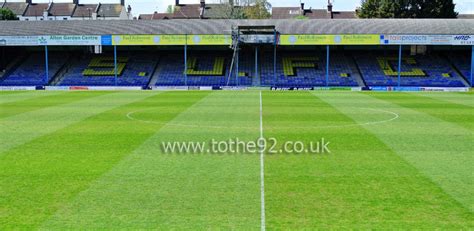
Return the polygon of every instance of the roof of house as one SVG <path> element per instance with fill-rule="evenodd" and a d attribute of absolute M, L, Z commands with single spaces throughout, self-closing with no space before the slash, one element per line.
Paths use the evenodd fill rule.
<path fill-rule="evenodd" d="M 173 15 L 172 13 L 155 13 L 153 14 L 151 19 L 155 19 L 153 20 L 160 19 L 171 19 Z"/>
<path fill-rule="evenodd" d="M 76 4 L 70 3 L 50 3 L 52 4 L 51 7 L 49 11 L 50 15 L 55 16 L 72 16 L 76 7 Z"/>
<path fill-rule="evenodd" d="M 275 19 L 287 19 L 294 18 L 298 16 L 302 15 L 301 8 L 299 7 L 273 7 L 272 10 L 272 18 Z"/>
<path fill-rule="evenodd" d="M 271 19 L 267 20 L 216 20 L 211 19 L 207 20 L 92 20 L 66 21 L 62 20 L 44 21 L 0 21 L 0 36 L 22 36 L 45 35 L 81 35 L 85 34 L 94 35 L 127 34 L 134 35 L 145 34 L 230 34 L 232 26 L 251 26 L 274 25 L 279 33 L 284 34 L 428 34 L 444 34 L 448 35 L 469 34 L 474 34 L 474 20 L 468 19 L 338 19 L 296 20 L 292 19 L 280 20 Z"/>
<path fill-rule="evenodd" d="M 358 18 L 356 12 L 354 11 L 333 11 L 333 18 L 336 19 L 353 19 Z"/>
<path fill-rule="evenodd" d="M 99 4 L 78 4 L 73 14 L 73 17 L 84 17 L 84 18 L 88 17 L 92 17 L 92 13 L 96 12 L 98 5 Z"/>
<path fill-rule="evenodd" d="M 100 4 L 97 14 L 98 14 L 98 17 L 118 17 L 120 16 L 124 6 L 123 6 L 119 4 Z"/>
<path fill-rule="evenodd" d="M 155 20 L 168 19 L 172 19 L 173 14 L 167 13 L 159 13 L 155 12 L 154 14 L 140 14 L 138 18 L 138 19 L 143 20 Z"/>
<path fill-rule="evenodd" d="M 182 4 L 177 6 L 172 16 L 173 19 L 201 19 L 201 4 Z M 229 17 L 223 12 L 229 12 L 224 8 L 229 6 L 225 4 L 205 4 L 205 6 L 202 18 L 207 19 L 224 19 Z M 233 6 L 237 8 L 242 6 Z"/>
<path fill-rule="evenodd" d="M 153 14 L 140 14 L 138 17 L 139 20 L 152 20 L 153 18 Z"/>
<path fill-rule="evenodd" d="M 14 14 L 19 15 L 23 15 L 25 12 L 28 6 L 28 4 L 24 2 L 7 2 L 1 7 L 3 8 L 7 8 L 11 10 Z"/>
<path fill-rule="evenodd" d="M 48 3 L 32 3 L 34 4 L 29 4 L 26 11 L 23 16 L 28 17 L 43 16 L 43 12 L 48 9 L 49 5 Z"/>
<path fill-rule="evenodd" d="M 182 4 L 178 6 L 175 6 L 175 10 L 173 14 L 173 19 L 199 19 L 200 17 L 200 4 Z"/>
<path fill-rule="evenodd" d="M 304 9 L 304 11 L 299 7 L 272 7 L 272 19 L 290 19 L 295 18 L 299 16 L 304 16 L 310 19 L 330 19 L 332 14 L 325 9 Z M 333 11 L 333 18 L 338 19 L 350 19 L 357 18 L 355 11 Z"/>
<path fill-rule="evenodd" d="M 474 14 L 459 14 L 458 17 L 460 19 L 474 19 Z"/>
<path fill-rule="evenodd" d="M 305 16 L 311 19 L 330 19 L 330 15 L 328 11 L 324 9 L 305 9 L 305 11 L 304 16 Z"/>

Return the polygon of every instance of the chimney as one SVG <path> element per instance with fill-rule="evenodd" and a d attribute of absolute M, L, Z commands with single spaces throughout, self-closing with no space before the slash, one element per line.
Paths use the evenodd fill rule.
<path fill-rule="evenodd" d="M 121 0 L 120 3 L 120 5 L 125 6 L 125 0 Z"/>
<path fill-rule="evenodd" d="M 328 0 L 328 3 L 327 10 L 330 15 L 330 18 L 333 19 L 333 6 L 331 0 Z"/>
<path fill-rule="evenodd" d="M 32 4 L 32 0 L 26 0 L 27 5 L 28 4 Z"/>
<path fill-rule="evenodd" d="M 132 9 L 130 5 L 128 5 L 127 9 L 127 13 L 129 13 L 130 14 Z"/>
<path fill-rule="evenodd" d="M 73 4 L 79 5 L 77 4 L 79 4 L 79 0 L 73 0 Z"/>
<path fill-rule="evenodd" d="M 175 6 L 180 6 L 180 4 L 179 0 L 175 0 Z"/>
<path fill-rule="evenodd" d="M 49 19 L 48 18 L 49 13 L 47 9 L 44 9 L 43 14 L 43 19 L 45 20 Z"/>
<path fill-rule="evenodd" d="M 200 19 L 203 19 L 204 18 L 205 6 L 205 0 L 200 0 Z"/>
<path fill-rule="evenodd" d="M 301 3 L 301 10 L 304 11 L 304 7 L 305 3 Z"/>

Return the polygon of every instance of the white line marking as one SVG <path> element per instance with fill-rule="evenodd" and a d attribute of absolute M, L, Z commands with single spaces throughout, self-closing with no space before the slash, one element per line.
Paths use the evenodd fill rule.
<path fill-rule="evenodd" d="M 398 114 L 394 112 L 383 110 L 377 109 L 367 108 L 365 109 L 374 111 L 383 112 L 388 114 L 392 114 L 394 117 L 391 118 L 386 120 L 370 122 L 363 123 L 357 125 L 372 125 L 377 124 L 390 122 L 399 118 L 400 117 L 399 114 Z"/>
<path fill-rule="evenodd" d="M 264 231 L 266 230 L 265 213 L 265 200 L 264 179 L 264 149 L 260 149 L 260 178 L 261 198 L 261 230 Z M 263 129 L 262 102 L 262 93 L 261 90 L 259 94 L 260 96 L 260 139 L 264 139 L 263 133 Z"/>
<path fill-rule="evenodd" d="M 147 123 L 164 125 L 169 126 L 185 127 L 198 128 L 205 128 L 220 129 L 224 129 L 228 130 L 230 126 L 220 126 L 204 125 L 196 124 L 198 125 L 190 124 L 172 123 L 166 122 L 162 122 L 150 120 L 145 120 L 139 119 L 134 117 L 133 114 L 140 112 L 147 111 L 155 108 L 146 108 L 148 109 L 144 109 L 135 111 L 131 111 L 126 114 L 126 116 L 128 119 L 140 122 Z M 255 127 L 244 127 L 239 126 L 234 128 L 238 129 L 255 129 Z"/>
<path fill-rule="evenodd" d="M 370 110 L 387 114 L 393 115 L 393 117 L 389 119 L 384 120 L 367 122 L 363 123 L 358 123 L 343 125 L 338 125 L 316 126 L 304 126 L 306 127 L 291 126 L 291 128 L 303 129 L 326 128 L 338 128 L 342 127 L 365 126 L 375 125 L 379 124 L 386 123 L 396 120 L 400 117 L 397 113 L 385 110 L 369 108 L 361 108 L 359 109 Z M 128 112 L 126 116 L 128 119 L 145 123 L 162 124 L 162 125 L 182 127 L 202 128 L 223 129 L 229 129 L 229 126 L 221 126 L 197 125 L 189 124 L 169 123 L 147 120 L 143 120 L 133 117 L 133 114 L 144 111 L 150 110 L 155 108 L 148 108 L 140 110 Z M 255 127 L 235 127 L 238 129 L 255 129 Z M 288 127 L 280 127 L 285 129 Z"/>

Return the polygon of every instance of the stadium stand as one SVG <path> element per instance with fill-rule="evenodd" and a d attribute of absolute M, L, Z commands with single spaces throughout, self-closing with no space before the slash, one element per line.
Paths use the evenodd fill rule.
<path fill-rule="evenodd" d="M 303 87 L 326 86 L 326 57 L 322 55 L 314 55 L 302 53 L 290 53 L 280 54 L 280 58 L 277 59 L 276 80 L 274 79 L 273 70 L 273 58 L 272 54 L 266 53 L 264 59 L 262 66 L 262 73 L 261 77 L 263 86 L 294 87 Z M 359 86 L 351 67 L 351 59 L 348 57 L 340 53 L 334 53 L 330 59 L 329 81 L 327 86 Z"/>
<path fill-rule="evenodd" d="M 43 85 L 48 84 L 45 79 L 45 70 L 46 70 L 44 58 L 44 53 L 32 53 L 14 70 L 9 74 L 5 75 L 0 81 L 0 85 L 7 86 L 28 86 Z M 53 78 L 59 70 L 65 63 L 67 59 L 64 54 L 56 53 L 51 53 L 49 56 L 49 63 L 48 70 L 49 68 L 48 82 Z"/>
<path fill-rule="evenodd" d="M 187 66 L 187 84 L 190 86 L 228 86 L 243 85 L 248 86 L 252 85 L 252 58 L 246 58 L 247 56 L 241 55 L 239 67 L 239 77 L 238 84 L 234 74 L 229 80 L 230 63 L 231 57 L 230 53 L 215 52 L 211 55 L 199 52 L 188 55 Z M 160 63 L 161 69 L 158 79 L 155 85 L 158 86 L 181 86 L 185 85 L 183 54 L 174 54 L 170 54 Z"/>
<path fill-rule="evenodd" d="M 293 87 L 335 86 L 398 86 L 397 54 L 384 55 L 383 51 L 391 51 L 393 46 L 384 42 L 382 35 L 440 35 L 453 36 L 465 34 L 470 35 L 474 34 L 474 21 L 465 19 L 450 20 L 438 19 L 344 19 L 296 20 L 286 19 L 272 20 L 209 20 L 190 19 L 188 20 L 128 20 L 52 21 L 35 22 L 18 21 L 0 22 L 0 45 L 13 48 L 16 52 L 25 51 L 17 62 L 4 62 L 4 72 L 0 76 L 0 85 L 7 86 L 20 85 L 97 86 L 182 86 L 186 84 L 193 86 L 270 86 Z M 470 75 L 470 60 L 471 40 L 470 36 L 458 36 L 457 44 L 450 46 L 426 45 L 428 55 L 409 56 L 405 54 L 403 59 L 401 86 L 467 87 L 466 77 Z M 369 46 L 364 41 L 346 44 L 339 40 L 340 36 L 334 37 L 334 41 L 326 41 L 331 48 L 329 72 L 329 81 L 326 83 L 326 55 L 323 46 L 306 44 L 304 40 L 281 40 L 277 48 L 277 57 L 276 79 L 273 72 L 273 44 L 260 40 L 254 44 L 242 40 L 239 62 L 238 78 L 233 75 L 229 78 L 232 60 L 232 51 L 228 46 L 234 27 L 260 28 L 269 26 L 282 35 L 312 35 L 316 36 L 345 35 L 373 35 Z M 71 44 L 67 41 L 56 43 L 43 38 L 45 34 L 58 36 L 101 35 L 101 46 Z M 167 41 L 158 37 L 164 35 L 186 35 L 227 35 L 223 42 L 209 44 L 200 40 L 185 45 L 178 41 Z M 113 45 L 118 43 L 120 50 L 118 64 L 118 79 L 115 79 L 111 55 L 93 55 L 94 52 L 110 51 Z M 47 46 L 52 48 L 49 57 L 49 80 L 45 80 L 44 54 L 29 45 L 36 47 Z M 130 36 L 140 35 L 156 37 L 141 40 L 139 36 L 129 44 L 117 42 L 110 35 Z M 255 59 L 253 50 L 256 46 L 260 49 L 258 61 L 258 74 L 255 75 Z M 184 48 L 188 49 L 188 69 L 185 74 L 183 55 Z M 83 56 L 71 55 L 77 50 L 88 54 Z M 8 37 L 18 37 L 21 43 L 10 38 L 11 44 L 7 44 Z M 449 55 L 441 55 L 437 53 L 452 50 Z M 308 52 L 307 47 L 321 51 Z M 42 39 L 27 40 L 28 36 Z M 405 51 L 409 49 L 411 45 L 404 45 Z M 8 59 L 13 60 L 11 56 L 6 52 Z"/>
<path fill-rule="evenodd" d="M 464 87 L 463 79 L 457 73 L 449 64 L 449 63 L 437 54 L 425 55 L 412 56 L 403 58 L 401 77 L 401 86 L 414 86 L 437 87 Z M 365 82 L 370 86 L 398 86 L 398 57 L 395 55 L 391 55 L 385 56 L 381 53 L 356 53 L 354 56 Z"/>
<path fill-rule="evenodd" d="M 161 67 L 160 73 L 158 74 L 158 78 L 155 85 L 160 86 L 181 86 L 185 85 L 185 81 L 183 73 L 184 69 L 183 55 L 175 54 L 169 54 L 163 57 L 160 63 Z"/>
<path fill-rule="evenodd" d="M 239 76 L 237 81 L 235 78 L 235 74 L 233 80 L 230 82 L 234 84 L 232 85 L 245 86 L 259 86 L 261 85 L 260 80 L 257 75 L 256 77 L 255 74 L 255 54 L 252 52 L 244 51 L 239 54 Z"/>
<path fill-rule="evenodd" d="M 470 79 L 471 66 L 470 59 L 471 59 L 470 55 L 466 52 L 457 52 L 455 53 L 449 53 L 447 56 L 449 60 L 458 71 L 462 74 L 465 79 Z"/>
<path fill-rule="evenodd" d="M 60 86 L 114 86 L 115 84 L 114 68 L 113 57 L 109 56 L 96 56 L 77 60 L 75 64 L 64 76 L 58 84 Z M 126 56 L 122 56 L 118 57 L 117 66 L 117 71 L 118 75 L 117 82 L 117 86 L 146 86 L 148 83 L 158 60 L 158 57 L 147 54 L 140 54 L 139 53 Z"/>
<path fill-rule="evenodd" d="M 191 86 L 225 86 L 227 83 L 227 74 L 229 70 L 228 65 L 229 56 L 221 55 L 217 54 L 212 56 L 203 54 L 189 54 L 187 62 L 188 67 L 187 70 L 187 84 Z M 171 54 L 163 60 L 161 71 L 156 84 L 158 86 L 180 86 L 185 85 L 184 67 L 183 54 Z"/>

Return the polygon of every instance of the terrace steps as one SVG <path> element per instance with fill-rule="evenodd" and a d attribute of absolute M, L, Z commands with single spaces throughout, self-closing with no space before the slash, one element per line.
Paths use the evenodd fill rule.
<path fill-rule="evenodd" d="M 160 64 L 161 59 L 157 59 L 157 60 L 153 69 L 149 83 L 147 84 L 147 88 L 151 88 L 155 85 L 158 80 L 161 70 L 162 66 Z"/>
<path fill-rule="evenodd" d="M 467 76 L 465 76 L 453 62 L 447 57 L 443 56 L 442 58 L 446 60 L 455 72 L 460 76 L 461 76 L 462 81 L 465 85 L 466 87 L 470 87 L 469 81 Z"/>

